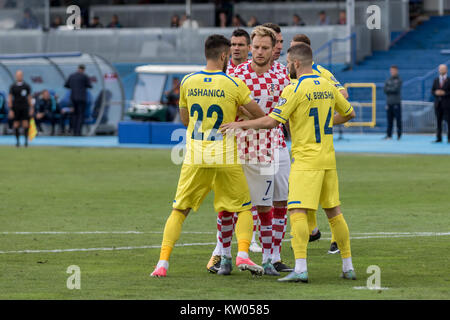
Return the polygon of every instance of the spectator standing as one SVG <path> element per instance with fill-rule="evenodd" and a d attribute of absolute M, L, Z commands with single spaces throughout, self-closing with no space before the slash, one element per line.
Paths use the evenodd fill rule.
<path fill-rule="evenodd" d="M 111 22 L 109 23 L 107 27 L 110 28 L 122 28 L 122 26 L 117 15 L 115 14 L 114 14 L 111 19 Z"/>
<path fill-rule="evenodd" d="M 394 65 L 390 67 L 390 71 L 391 77 L 386 80 L 384 87 L 384 91 L 386 95 L 386 99 L 387 107 L 386 105 L 387 115 L 387 134 L 385 138 L 383 138 L 387 140 L 392 138 L 393 125 L 394 119 L 396 119 L 397 133 L 397 139 L 400 140 L 402 133 L 402 123 L 401 100 L 401 95 L 402 81 L 398 73 L 398 67 Z"/>
<path fill-rule="evenodd" d="M 347 23 L 346 15 L 346 11 L 345 10 L 341 10 L 339 13 L 338 25 L 346 25 Z"/>
<path fill-rule="evenodd" d="M 260 25 L 260 23 L 255 16 L 251 16 L 248 22 L 247 21 L 247 26 L 250 27 L 255 27 L 259 25 Z"/>
<path fill-rule="evenodd" d="M 23 73 L 21 70 L 17 70 L 15 75 L 16 81 L 10 88 L 8 99 L 9 109 L 9 117 L 13 119 L 13 127 L 15 131 L 16 139 L 16 147 L 20 147 L 20 128 L 23 127 L 23 132 L 25 139 L 25 148 L 28 144 L 29 119 L 34 115 L 34 109 L 32 101 L 31 91 L 31 87 L 23 80 Z"/>
<path fill-rule="evenodd" d="M 102 23 L 101 24 L 100 19 L 98 16 L 94 16 L 92 24 L 88 27 L 93 28 L 102 28 L 104 27 Z"/>
<path fill-rule="evenodd" d="M 436 140 L 433 142 L 438 143 L 442 142 L 442 123 L 444 119 L 447 123 L 448 137 L 448 143 L 450 143 L 450 79 L 448 76 L 448 67 L 444 64 L 439 65 L 439 75 L 436 79 L 435 77 L 432 88 L 432 95 L 434 96 L 435 116 L 436 114 L 437 125 Z"/>
<path fill-rule="evenodd" d="M 294 14 L 292 18 L 292 26 L 305 26 L 305 23 L 304 22 L 299 15 L 295 14 Z"/>
<path fill-rule="evenodd" d="M 39 23 L 37 19 L 33 14 L 31 10 L 32 9 L 26 8 L 24 11 L 24 15 L 22 20 L 18 25 L 19 28 L 22 29 L 35 29 L 39 28 Z"/>
<path fill-rule="evenodd" d="M 241 17 L 239 14 L 237 14 L 233 16 L 232 21 L 232 26 L 235 27 L 245 27 L 246 23 L 245 22 Z"/>
<path fill-rule="evenodd" d="M 172 28 L 176 28 L 180 27 L 180 20 L 179 16 L 175 14 L 171 18 L 170 27 Z"/>
<path fill-rule="evenodd" d="M 228 26 L 228 18 L 226 12 L 222 11 L 219 14 L 219 26 L 220 28 L 224 28 Z"/>
<path fill-rule="evenodd" d="M 65 84 L 65 88 L 71 89 L 71 100 L 73 108 L 73 132 L 74 136 L 81 136 L 82 130 L 82 126 L 84 121 L 84 117 L 87 104 L 87 89 L 92 87 L 89 77 L 85 73 L 85 65 L 79 65 L 77 72 L 70 75 Z"/>
<path fill-rule="evenodd" d="M 317 23 L 317 25 L 322 26 L 331 24 L 329 22 L 329 19 L 324 10 L 319 12 L 319 17 Z"/>
<path fill-rule="evenodd" d="M 52 22 L 50 26 L 52 29 L 56 29 L 63 25 L 63 22 L 61 16 L 60 17 L 59 15 L 55 17 Z"/>

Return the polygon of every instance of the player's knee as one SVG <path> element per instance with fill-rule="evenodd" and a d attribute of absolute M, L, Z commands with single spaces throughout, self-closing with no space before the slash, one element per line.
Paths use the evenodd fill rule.
<path fill-rule="evenodd" d="M 340 214 L 341 212 L 340 206 L 335 206 L 337 207 L 329 208 L 324 208 L 324 210 L 328 218 L 329 219 L 330 219 Z"/>
<path fill-rule="evenodd" d="M 288 215 L 291 215 L 295 213 L 302 213 L 307 214 L 307 209 L 301 208 L 291 208 L 293 209 L 288 209 Z"/>
<path fill-rule="evenodd" d="M 189 208 L 183 210 L 174 208 L 173 210 L 175 210 L 181 213 L 187 217 L 191 209 Z"/>
<path fill-rule="evenodd" d="M 268 206 L 257 206 L 257 211 L 260 213 L 265 213 L 270 211 L 272 207 Z"/>
<path fill-rule="evenodd" d="M 273 206 L 278 208 L 287 207 L 287 201 L 273 201 Z"/>

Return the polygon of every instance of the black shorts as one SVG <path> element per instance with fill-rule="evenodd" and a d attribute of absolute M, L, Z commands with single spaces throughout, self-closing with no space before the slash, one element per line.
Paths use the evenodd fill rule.
<path fill-rule="evenodd" d="M 30 118 L 29 113 L 29 108 L 27 107 L 22 107 L 18 108 L 13 108 L 12 110 L 14 113 L 14 121 L 22 121 L 27 120 L 27 122 Z"/>

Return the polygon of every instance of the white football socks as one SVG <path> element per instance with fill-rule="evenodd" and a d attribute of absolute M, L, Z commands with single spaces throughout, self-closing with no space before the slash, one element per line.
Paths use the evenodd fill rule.
<path fill-rule="evenodd" d="M 306 259 L 296 259 L 295 262 L 295 267 L 294 271 L 297 273 L 307 272 L 307 263 Z"/>
<path fill-rule="evenodd" d="M 342 263 L 343 272 L 348 272 L 350 270 L 354 270 L 352 263 L 352 258 L 350 257 L 348 258 L 344 258 L 342 259 L 343 265 Z"/>

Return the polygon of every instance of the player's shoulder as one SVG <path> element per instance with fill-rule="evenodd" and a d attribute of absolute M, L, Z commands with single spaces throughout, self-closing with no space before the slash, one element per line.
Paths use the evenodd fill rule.
<path fill-rule="evenodd" d="M 324 67 L 318 64 L 313 64 L 313 69 L 317 70 L 320 74 L 321 76 L 326 78 L 327 79 L 331 80 L 335 82 L 338 82 L 331 71 L 330 71 Z M 314 69 L 314 65 L 316 66 Z"/>
<path fill-rule="evenodd" d="M 283 90 L 283 95 L 288 95 L 293 94 L 297 86 L 297 82 L 295 78 L 295 81 L 291 81 Z"/>
<path fill-rule="evenodd" d="M 242 63 L 237 66 L 236 67 L 234 70 L 234 76 L 238 77 L 243 75 L 251 73 L 250 72 L 250 68 L 249 68 L 251 61 L 252 60 L 248 60 L 248 61 Z"/>
<path fill-rule="evenodd" d="M 198 72 L 194 72 L 186 75 L 184 76 L 181 82 L 181 86 L 183 86 L 190 82 L 191 81 L 196 77 L 193 76 L 200 75 L 201 73 L 199 70 Z"/>

